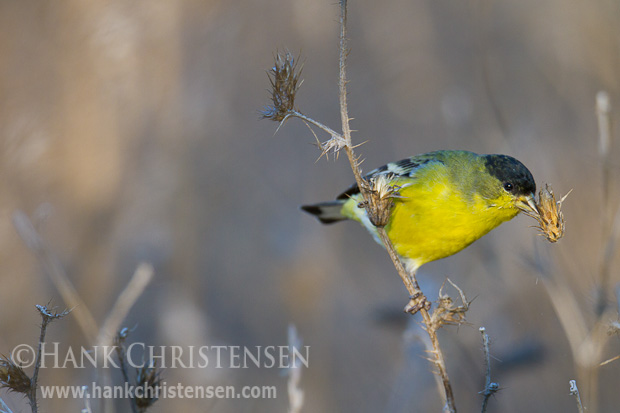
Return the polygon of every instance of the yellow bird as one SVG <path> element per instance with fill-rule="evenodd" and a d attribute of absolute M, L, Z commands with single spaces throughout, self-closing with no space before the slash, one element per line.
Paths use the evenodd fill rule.
<path fill-rule="evenodd" d="M 450 256 L 460 251 L 504 222 L 513 218 L 520 212 L 537 213 L 535 198 L 536 184 L 530 171 L 518 160 L 510 156 L 493 154 L 481 155 L 467 151 L 441 150 L 411 157 L 379 167 L 366 175 L 366 180 L 384 175 L 390 180 L 390 185 L 398 186 L 400 196 L 396 198 L 385 230 L 408 271 L 413 272 L 426 263 Z M 315 216 L 325 224 L 351 219 L 360 222 L 380 243 L 375 226 L 370 222 L 364 207 L 360 205 L 363 200 L 357 185 L 353 185 L 337 197 L 335 201 L 303 206 L 303 210 Z"/>

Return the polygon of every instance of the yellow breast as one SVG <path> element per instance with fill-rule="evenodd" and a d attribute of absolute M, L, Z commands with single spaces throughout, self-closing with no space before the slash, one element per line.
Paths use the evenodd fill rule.
<path fill-rule="evenodd" d="M 386 230 L 397 252 L 418 267 L 426 263 L 455 254 L 499 225 L 517 215 L 518 211 L 508 199 L 499 199 L 491 203 L 476 194 L 463 193 L 444 177 L 440 175 L 431 180 L 425 179 L 422 185 L 415 179 L 411 185 L 405 187 L 400 191 L 402 198 L 396 200 L 389 223 Z"/>

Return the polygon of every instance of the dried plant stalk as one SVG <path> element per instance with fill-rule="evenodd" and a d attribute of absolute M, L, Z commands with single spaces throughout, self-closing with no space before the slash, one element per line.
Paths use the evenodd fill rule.
<path fill-rule="evenodd" d="M 288 53 L 277 55 L 275 64 L 269 74 L 272 88 L 272 105 L 265 108 L 262 113 L 264 118 L 282 123 L 291 117 L 296 117 L 310 125 L 316 126 L 330 135 L 330 139 L 324 142 L 317 140 L 322 156 L 332 153 L 337 157 L 340 152 L 344 150 L 363 199 L 361 203 L 371 220 L 410 296 L 410 300 L 404 310 L 410 314 L 421 313 L 427 333 L 431 341 L 433 358 L 430 360 L 436 367 L 444 389 L 445 411 L 456 412 L 455 401 L 441 348 L 436 333 L 441 326 L 453 323 L 462 324 L 467 303 L 462 294 L 464 307 L 455 307 L 451 299 L 441 295 L 437 310 L 431 315 L 429 311 L 432 306 L 419 287 L 415 272 L 407 273 L 384 228 L 388 222 L 393 204 L 393 199 L 399 196 L 398 191 L 400 187 L 391 184 L 389 176 L 368 180 L 363 177 L 360 158 L 356 156 L 354 151 L 356 147 L 352 143 L 347 104 L 346 58 L 348 53 L 347 38 L 347 0 L 340 0 L 339 70 L 339 98 L 342 130 L 342 134 L 303 114 L 294 107 L 295 97 L 301 83 L 299 79 L 301 69 L 297 65 L 294 58 Z"/>

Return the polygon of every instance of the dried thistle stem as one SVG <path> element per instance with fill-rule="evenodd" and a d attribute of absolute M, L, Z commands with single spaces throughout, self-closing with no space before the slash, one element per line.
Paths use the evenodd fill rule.
<path fill-rule="evenodd" d="M 447 410 L 451 412 L 456 412 L 454 396 L 450 381 L 448 376 L 442 351 L 437 337 L 436 330 L 429 313 L 430 304 L 420 289 L 414 273 L 407 273 L 383 227 L 377 227 L 379 235 L 397 271 L 409 293 L 411 300 L 407 307 L 408 312 L 413 313 L 420 311 L 426 326 L 426 330 L 432 343 L 433 348 L 432 352 L 434 356 L 433 364 L 437 367 L 444 389 L 444 394 Z M 339 98 L 343 136 L 346 145 L 344 148 L 357 184 L 364 199 L 369 217 L 374 216 L 371 207 L 371 194 L 369 186 L 362 175 L 358 157 L 356 157 L 352 143 L 347 103 L 346 76 L 346 58 L 348 53 L 347 38 L 347 0 L 340 0 L 340 28 L 339 69 Z"/>
<path fill-rule="evenodd" d="M 414 275 L 413 278 L 405 269 L 392 244 L 384 228 L 377 228 L 378 233 L 391 259 L 409 294 L 412 298 L 421 293 L 421 290 Z"/>
<path fill-rule="evenodd" d="M 321 129 L 333 137 L 340 139 L 344 139 L 342 135 L 322 123 L 315 120 L 307 116 L 296 110 L 293 110 L 288 113 L 286 118 L 282 121 L 284 121 L 289 117 L 296 117 Z"/>
<path fill-rule="evenodd" d="M 452 412 L 456 412 L 454 393 L 449 378 L 443 353 L 436 332 L 440 325 L 439 323 L 433 323 L 429 314 L 430 304 L 422 292 L 415 277 L 415 273 L 408 273 L 405 269 L 396 252 L 384 228 L 377 228 L 380 237 L 397 271 L 408 291 L 411 298 L 410 303 L 406 306 L 407 311 L 411 313 L 420 312 L 426 327 L 425 329 L 431 341 L 432 347 L 431 352 L 435 358 L 430 360 L 437 367 L 437 372 L 441 379 L 447 411 Z"/>
<path fill-rule="evenodd" d="M 427 326 L 426 330 L 432 343 L 433 349 L 432 353 L 436 357 L 432 361 L 435 366 L 443 384 L 445 404 L 444 412 L 445 411 L 452 413 L 456 413 L 455 399 L 450 380 L 448 375 L 442 350 L 436 333 L 436 329 L 429 327 L 431 318 L 427 310 L 424 308 L 419 311 L 423 315 L 424 322 Z"/>
<path fill-rule="evenodd" d="M 447 410 L 451 412 L 456 412 L 454 396 L 450 381 L 448 376 L 442 351 L 437 337 L 435 325 L 431 321 L 431 317 L 429 313 L 430 304 L 420 289 L 414 273 L 408 273 L 399 258 L 383 226 L 377 226 L 378 233 L 397 271 L 409 293 L 411 300 L 406 309 L 412 314 L 420 310 L 433 348 L 432 352 L 434 356 L 433 364 L 436 366 L 442 382 Z M 364 199 L 364 203 L 369 217 L 374 216 L 371 188 L 362 175 L 359 159 L 355 154 L 352 142 L 347 103 L 346 76 L 346 58 L 348 53 L 347 38 L 347 0 L 340 0 L 340 28 L 339 71 L 339 99 L 343 136 L 345 144 L 344 148 L 357 184 Z"/>
<path fill-rule="evenodd" d="M 114 344 L 121 372 L 125 383 L 130 383 L 130 379 L 126 362 L 125 363 L 126 357 L 125 341 L 130 333 L 129 329 L 123 328 L 117 334 L 114 340 Z M 137 404 L 135 398 L 130 398 L 129 401 L 132 413 L 139 413 Z"/>
<path fill-rule="evenodd" d="M 32 413 L 37 413 L 38 409 L 37 398 L 38 375 L 40 369 L 42 353 L 42 349 L 46 334 L 47 326 L 54 320 L 62 318 L 68 314 L 69 314 L 70 310 L 66 310 L 60 313 L 55 313 L 49 310 L 47 306 L 39 305 L 35 305 L 41 316 L 42 320 L 40 329 L 40 333 L 37 351 L 34 367 L 34 371 L 31 380 L 30 389 L 27 395 L 31 407 Z"/>
<path fill-rule="evenodd" d="M 368 202 L 370 197 L 367 188 L 367 184 L 362 176 L 359 159 L 355 156 L 351 138 L 350 119 L 348 114 L 347 95 L 346 84 L 347 86 L 346 71 L 346 59 L 348 54 L 347 23 L 347 0 L 340 0 L 340 34 L 339 39 L 340 43 L 339 52 L 339 79 L 338 83 L 339 89 L 339 99 L 342 129 L 342 135 L 346 145 L 344 149 L 346 153 L 357 184 L 365 201 Z"/>
<path fill-rule="evenodd" d="M 347 93 L 346 87 L 347 83 L 346 72 L 346 61 L 348 53 L 347 24 L 347 0 L 340 0 L 340 24 L 339 47 L 339 78 L 338 82 L 339 92 L 339 100 L 342 129 L 342 136 L 344 140 L 344 149 L 350 164 L 355 180 L 366 203 L 368 205 L 370 198 L 369 187 L 362 175 L 359 158 L 355 156 L 351 135 L 350 118 L 348 114 Z"/>
<path fill-rule="evenodd" d="M 340 0 L 340 27 L 341 25 L 340 38 L 339 69 L 339 99 L 343 134 L 342 134 L 345 144 L 344 149 L 348 159 L 357 184 L 364 199 L 364 204 L 371 221 L 374 214 L 371 205 L 373 205 L 371 188 L 367 181 L 363 178 L 360 165 L 359 158 L 355 155 L 351 137 L 351 131 L 349 123 L 350 119 L 347 106 L 346 73 L 346 58 L 348 53 L 346 24 L 347 20 L 347 0 Z M 415 273 L 407 273 L 394 248 L 385 230 L 381 227 L 377 227 L 379 235 L 412 299 L 423 296 L 415 277 Z M 423 307 L 428 307 L 424 302 Z M 412 312 L 411 308 L 408 312 Z"/>
<path fill-rule="evenodd" d="M 342 129 L 342 134 L 303 114 L 295 106 L 295 95 L 300 86 L 299 76 L 301 71 L 292 56 L 288 53 L 276 57 L 275 65 L 269 73 L 272 90 L 272 106 L 267 106 L 262 113 L 263 117 L 278 122 L 281 126 L 289 117 L 297 117 L 309 125 L 317 126 L 332 137 L 324 143 L 318 142 L 323 155 L 327 155 L 331 150 L 337 156 L 342 149 L 346 154 L 353 174 L 363 200 L 359 204 L 364 207 L 371 222 L 376 226 L 378 234 L 410 296 L 410 300 L 404 310 L 412 314 L 420 311 L 432 344 L 433 363 L 437 368 L 443 387 L 447 411 L 452 412 L 456 411 L 453 393 L 448 376 L 443 355 L 436 333 L 441 326 L 448 323 L 459 323 L 463 321 L 463 314 L 467 306 L 456 308 L 450 306 L 451 300 L 441 309 L 441 313 L 433 314 L 434 318 L 429 313 L 430 303 L 420 289 L 414 272 L 407 273 L 384 228 L 388 222 L 394 198 L 398 197 L 398 188 L 387 181 L 368 180 L 363 177 L 360 159 L 355 153 L 351 137 L 350 119 L 347 106 L 347 95 L 346 60 L 348 52 L 347 39 L 347 0 L 340 0 L 339 70 L 339 101 Z"/>

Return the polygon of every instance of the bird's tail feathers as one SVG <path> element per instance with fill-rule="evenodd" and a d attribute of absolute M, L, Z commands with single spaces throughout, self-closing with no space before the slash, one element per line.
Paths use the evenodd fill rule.
<path fill-rule="evenodd" d="M 346 200 L 336 200 L 334 201 L 324 202 L 316 204 L 301 206 L 301 209 L 314 216 L 324 224 L 330 224 L 348 219 L 348 218 L 342 215 L 342 208 Z"/>

